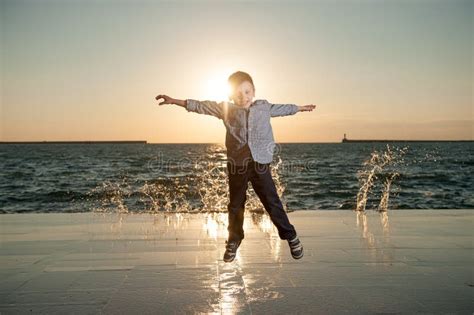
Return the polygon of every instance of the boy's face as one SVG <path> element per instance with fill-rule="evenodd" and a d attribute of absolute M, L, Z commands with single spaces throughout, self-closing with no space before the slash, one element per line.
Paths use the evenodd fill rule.
<path fill-rule="evenodd" d="M 250 82 L 246 81 L 244 81 L 234 90 L 232 96 L 231 94 L 231 98 L 237 106 L 246 108 L 250 106 L 255 95 L 254 87 L 253 86 Z"/>

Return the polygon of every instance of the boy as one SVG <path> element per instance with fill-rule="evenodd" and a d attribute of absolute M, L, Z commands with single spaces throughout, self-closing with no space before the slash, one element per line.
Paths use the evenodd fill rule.
<path fill-rule="evenodd" d="M 301 111 L 311 111 L 317 106 L 313 105 L 298 106 L 291 104 L 272 104 L 265 100 L 253 100 L 255 93 L 255 88 L 251 76 L 245 72 L 237 71 L 228 78 L 232 93 L 229 98 L 231 102 L 198 101 L 191 99 L 182 100 L 174 99 L 166 95 L 158 95 L 155 100 L 164 99 L 159 105 L 174 104 L 186 108 L 188 112 L 194 112 L 214 116 L 222 120 L 226 128 L 227 167 L 229 180 L 228 227 L 229 236 L 226 242 L 226 249 L 223 260 L 228 263 L 234 260 L 238 248 L 244 236 L 243 225 L 246 196 L 249 181 L 268 213 L 273 223 L 277 227 L 280 238 L 288 241 L 292 257 L 298 259 L 303 258 L 303 247 L 296 233 L 294 226 L 290 223 L 277 192 L 269 166 L 273 159 L 274 141 L 272 129 L 270 122 L 271 117 L 291 115 Z"/>

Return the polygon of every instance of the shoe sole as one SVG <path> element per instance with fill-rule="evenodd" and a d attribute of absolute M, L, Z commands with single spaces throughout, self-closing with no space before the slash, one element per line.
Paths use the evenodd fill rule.
<path fill-rule="evenodd" d="M 304 253 L 300 254 L 302 255 L 296 256 L 292 255 L 293 258 L 296 259 L 301 259 L 304 255 Z"/>
<path fill-rule="evenodd" d="M 223 259 L 223 261 L 227 263 L 231 262 L 235 260 L 235 257 L 229 260 Z"/>
<path fill-rule="evenodd" d="M 235 260 L 236 256 L 236 253 L 233 257 L 226 259 L 224 256 L 223 261 L 226 262 L 231 262 Z"/>

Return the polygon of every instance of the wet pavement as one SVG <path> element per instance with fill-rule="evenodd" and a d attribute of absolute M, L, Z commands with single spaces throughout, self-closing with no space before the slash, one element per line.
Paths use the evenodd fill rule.
<path fill-rule="evenodd" d="M 227 232 L 226 215 L 222 213 L 206 214 L 113 215 L 90 214 L 16 214 L 0 216 L 0 314 L 62 313 L 73 314 L 189 314 L 201 313 L 220 314 L 296 314 L 429 313 L 472 314 L 474 310 L 473 250 L 474 212 L 470 210 L 397 210 L 382 214 L 372 211 L 361 213 L 342 211 L 297 211 L 289 214 L 290 220 L 297 230 L 306 252 L 301 260 L 292 260 L 287 242 L 279 240 L 277 233 L 266 215 L 248 214 L 245 219 L 245 236 L 234 263 L 222 262 Z"/>

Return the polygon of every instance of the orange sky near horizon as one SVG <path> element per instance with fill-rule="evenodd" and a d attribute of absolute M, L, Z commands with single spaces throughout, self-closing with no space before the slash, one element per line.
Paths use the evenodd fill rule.
<path fill-rule="evenodd" d="M 186 1 L 178 3 L 165 1 L 122 2 L 102 1 L 1 1 L 1 74 L 0 141 L 146 140 L 150 143 L 224 143 L 225 131 L 223 123 L 213 117 L 190 113 L 178 106 L 158 106 L 154 99 L 157 94 L 166 94 L 176 98 L 210 99 L 217 100 L 225 98 L 227 76 L 238 70 L 249 72 L 253 77 L 256 88 L 256 99 L 266 99 L 272 103 L 317 104 L 316 111 L 271 119 L 277 142 L 340 142 L 345 132 L 349 138 L 428 140 L 473 140 L 473 3 L 469 1 L 397 1 L 283 2 L 271 3 L 259 1 L 245 3 L 233 2 Z"/>

